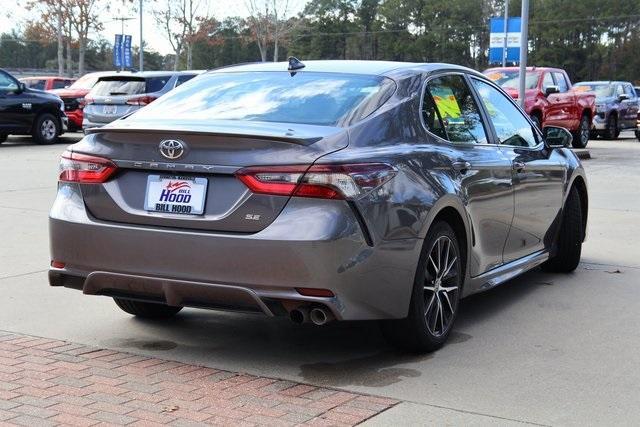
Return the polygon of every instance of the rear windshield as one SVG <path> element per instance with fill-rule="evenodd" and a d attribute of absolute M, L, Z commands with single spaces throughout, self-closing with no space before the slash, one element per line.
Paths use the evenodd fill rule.
<path fill-rule="evenodd" d="M 133 95 L 157 92 L 163 89 L 166 84 L 170 80 L 171 76 L 160 76 L 147 78 L 135 77 L 113 77 L 101 78 L 95 85 L 91 91 L 91 96 L 106 96 Z"/>
<path fill-rule="evenodd" d="M 370 114 L 386 101 L 395 89 L 395 83 L 386 77 L 327 73 L 299 72 L 292 75 L 288 72 L 228 72 L 206 74 L 188 82 L 136 113 L 133 117 L 157 120 L 208 120 L 213 119 L 292 123 L 333 126 L 363 118 Z"/>

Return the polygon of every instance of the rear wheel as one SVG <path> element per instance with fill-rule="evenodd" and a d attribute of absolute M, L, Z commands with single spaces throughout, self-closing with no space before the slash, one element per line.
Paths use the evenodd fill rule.
<path fill-rule="evenodd" d="M 384 334 L 391 342 L 404 349 L 414 352 L 430 352 L 438 349 L 445 343 L 452 329 L 458 310 L 460 293 L 463 281 L 462 264 L 457 237 L 449 224 L 443 221 L 439 221 L 431 229 L 426 238 L 415 279 L 408 317 L 401 320 L 388 321 L 382 324 Z"/>
<path fill-rule="evenodd" d="M 585 148 L 589 140 L 590 134 L 590 121 L 588 115 L 583 115 L 580 122 L 578 129 L 573 134 L 572 146 L 575 148 Z"/>
<path fill-rule="evenodd" d="M 604 133 L 604 138 L 607 139 L 611 140 L 617 138 L 618 133 L 619 134 L 617 117 L 613 114 L 611 114 L 608 119 Z"/>
<path fill-rule="evenodd" d="M 137 317 L 159 319 L 172 317 L 180 311 L 183 307 L 175 307 L 157 303 L 150 303 L 120 298 L 113 298 L 116 305 L 124 311 Z"/>
<path fill-rule="evenodd" d="M 583 224 L 582 220 L 583 216 L 581 205 L 580 196 L 575 187 L 571 189 L 564 207 L 561 226 L 558 237 L 556 254 L 545 263 L 542 267 L 547 271 L 568 273 L 574 271 L 577 267 L 580 261 L 583 236 Z"/>
<path fill-rule="evenodd" d="M 46 113 L 37 117 L 32 134 L 34 141 L 38 144 L 51 144 L 55 142 L 60 132 L 60 125 L 58 119 L 51 114 Z"/>

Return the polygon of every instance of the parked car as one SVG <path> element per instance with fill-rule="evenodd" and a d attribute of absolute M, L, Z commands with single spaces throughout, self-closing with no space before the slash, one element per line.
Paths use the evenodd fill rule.
<path fill-rule="evenodd" d="M 594 128 L 592 132 L 592 137 L 598 136 L 602 136 L 608 139 L 614 139 L 618 137 L 622 129 L 635 129 L 639 110 L 638 103 L 638 98 L 632 84 L 628 82 L 618 81 L 594 81 L 592 82 L 581 82 L 573 86 L 578 90 L 595 93 L 596 97 L 596 114 L 593 119 Z"/>
<path fill-rule="evenodd" d="M 61 89 L 70 86 L 76 79 L 67 77 L 55 76 L 39 76 L 35 77 L 20 78 L 20 81 L 25 84 L 28 88 L 46 91 L 56 89 Z"/>
<path fill-rule="evenodd" d="M 384 319 L 383 331 L 400 345 L 415 351 L 431 351 L 445 343 L 459 310 L 459 298 L 497 286 L 541 264 L 551 271 L 570 272 L 578 265 L 587 222 L 588 196 L 584 171 L 576 155 L 566 148 L 573 136 L 563 127 L 547 127 L 541 132 L 507 93 L 478 72 L 454 65 L 359 61 L 311 61 L 305 65 L 294 59 L 289 62 L 242 65 L 208 72 L 126 118 L 92 130 L 61 157 L 58 194 L 50 213 L 51 264 L 49 284 L 82 290 L 85 294 L 110 296 L 123 311 L 141 317 L 160 318 L 175 315 L 184 306 L 252 311 L 320 325 L 332 320 Z"/>
<path fill-rule="evenodd" d="M 83 110 L 85 102 L 84 98 L 96 83 L 99 77 L 113 74 L 113 72 L 94 72 L 86 74 L 74 82 L 71 86 L 60 89 L 54 89 L 50 91 L 60 97 L 64 103 L 65 112 L 69 119 L 69 131 L 75 131 L 82 130 L 83 114 Z"/>
<path fill-rule="evenodd" d="M 547 125 L 551 125 L 565 127 L 573 133 L 573 148 L 585 148 L 589 139 L 592 120 L 595 114 L 595 95 L 588 93 L 574 91 L 570 80 L 566 72 L 562 69 L 541 67 L 528 67 L 526 73 L 525 110 L 540 129 Z M 504 68 L 490 68 L 483 73 L 492 80 L 504 88 L 514 99 L 518 99 L 519 77 L 519 69 L 515 67 L 508 67 Z"/>
<path fill-rule="evenodd" d="M 5 142 L 9 134 L 22 135 L 32 135 L 35 142 L 39 144 L 47 144 L 54 143 L 57 139 L 67 128 L 67 118 L 64 113 L 62 100 L 55 95 L 38 90 L 29 88 L 13 76 L 4 70 L 0 70 L 0 143 Z"/>
<path fill-rule="evenodd" d="M 167 92 L 198 75 L 198 71 L 168 72 L 154 71 L 156 72 L 140 72 L 134 73 L 122 72 L 100 77 L 98 81 L 85 98 L 85 106 L 83 112 L 83 129 L 99 127 L 131 113 L 149 104 Z"/>
<path fill-rule="evenodd" d="M 639 111 L 637 117 L 637 121 L 636 125 L 635 134 L 636 138 L 640 141 L 640 86 L 634 86 L 634 90 L 636 94 L 636 96 L 638 100 Z"/>

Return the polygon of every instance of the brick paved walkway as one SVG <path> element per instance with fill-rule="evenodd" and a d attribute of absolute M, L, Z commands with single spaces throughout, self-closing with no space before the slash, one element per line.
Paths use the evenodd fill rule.
<path fill-rule="evenodd" d="M 260 377 L 101 349 L 60 341 L 0 332 L 0 425 L 76 425 L 80 426 L 99 425 L 167 425 L 180 426 L 209 424 L 242 426 L 259 425 L 296 425 L 334 426 L 358 424 L 398 403 L 391 399 L 362 395 L 275 379 Z"/>

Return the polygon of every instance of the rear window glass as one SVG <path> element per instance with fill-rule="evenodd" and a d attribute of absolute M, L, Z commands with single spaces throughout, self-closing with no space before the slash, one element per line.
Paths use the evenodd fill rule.
<path fill-rule="evenodd" d="M 366 117 L 386 101 L 395 89 L 395 82 L 384 77 L 330 73 L 299 72 L 292 75 L 288 72 L 230 72 L 206 74 L 184 84 L 133 116 L 139 118 L 163 120 L 208 120 L 212 119 L 294 123 L 334 126 Z"/>
<path fill-rule="evenodd" d="M 597 99 L 611 97 L 614 95 L 614 86 L 609 84 L 602 84 L 582 83 L 578 83 L 575 88 L 579 91 L 585 91 L 594 92 Z"/>
<path fill-rule="evenodd" d="M 157 76 L 159 77 L 139 78 L 112 78 L 100 79 L 95 85 L 91 91 L 92 96 L 107 96 L 132 95 L 156 92 L 162 90 L 172 76 Z"/>
<path fill-rule="evenodd" d="M 44 90 L 46 81 L 44 80 L 30 79 L 32 80 L 26 80 L 25 83 L 29 88 L 40 90 Z"/>

